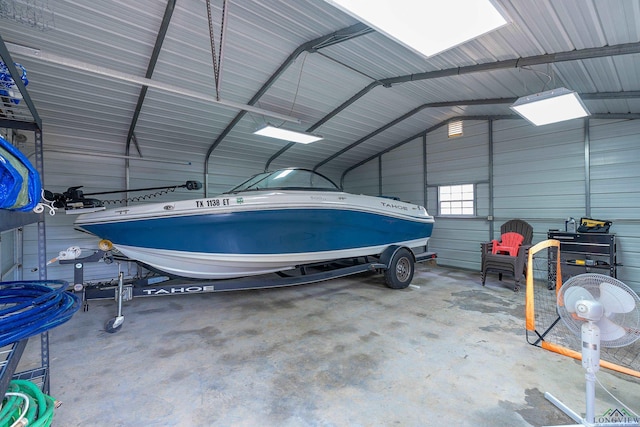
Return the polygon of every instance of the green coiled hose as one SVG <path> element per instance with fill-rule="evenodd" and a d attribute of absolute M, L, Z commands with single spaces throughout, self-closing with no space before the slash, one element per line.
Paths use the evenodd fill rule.
<path fill-rule="evenodd" d="M 0 427 L 26 426 L 31 427 L 47 427 L 51 425 L 53 418 L 56 401 L 51 397 L 43 393 L 33 382 L 25 380 L 12 380 L 9 385 L 0 410 Z"/>

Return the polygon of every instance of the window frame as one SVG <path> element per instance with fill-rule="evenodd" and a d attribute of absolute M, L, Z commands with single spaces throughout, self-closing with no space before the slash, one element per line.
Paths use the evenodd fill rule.
<path fill-rule="evenodd" d="M 476 216 L 477 208 L 477 193 L 476 184 L 472 183 L 465 183 L 461 184 L 437 185 L 437 208 L 438 216 L 447 217 L 461 217 L 468 218 Z M 448 214 L 443 212 L 443 203 L 460 203 L 460 206 L 455 207 L 450 205 Z M 442 189 L 448 189 L 450 194 L 449 200 L 443 200 Z M 465 212 L 465 210 L 469 209 L 469 206 L 464 207 L 464 203 L 471 203 L 470 212 Z M 472 198 L 465 198 L 470 192 Z M 467 189 L 464 187 L 470 187 L 470 191 Z M 456 209 L 456 212 L 451 212 Z"/>

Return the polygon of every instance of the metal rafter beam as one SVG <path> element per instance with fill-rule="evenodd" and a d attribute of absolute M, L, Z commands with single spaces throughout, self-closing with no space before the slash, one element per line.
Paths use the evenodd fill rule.
<path fill-rule="evenodd" d="M 547 54 L 483 64 L 479 64 L 442 70 L 414 74 L 390 78 L 381 80 L 381 83 L 390 86 L 394 84 L 429 79 L 481 72 L 512 68 L 520 68 L 530 66 L 596 58 L 640 53 L 640 42 L 636 42 L 617 45 L 584 49 Z"/>
<path fill-rule="evenodd" d="M 494 99 L 475 100 L 459 101 L 450 101 L 429 103 L 423 104 L 408 112 L 356 141 L 334 154 L 328 157 L 314 166 L 313 170 L 315 170 L 346 152 L 401 122 L 427 108 L 438 108 L 460 106 L 480 105 L 503 104 L 515 102 L 517 98 L 498 98 Z"/>
<path fill-rule="evenodd" d="M 349 172 L 395 149 L 420 137 L 428 134 L 447 124 L 452 121 L 459 120 L 494 120 L 517 119 L 523 119 L 518 115 L 495 115 L 491 116 L 461 116 L 451 117 L 427 129 L 401 141 L 388 148 L 369 157 L 347 168 L 342 174 L 339 187 L 344 188 L 344 178 Z M 613 120 L 636 120 L 640 119 L 640 113 L 597 113 L 589 115 L 588 119 Z"/>
<path fill-rule="evenodd" d="M 207 102 L 224 108 L 248 111 L 282 120 L 298 123 L 301 123 L 299 119 L 286 115 L 248 105 L 226 100 L 220 100 L 213 96 L 194 90 L 185 89 L 174 85 L 161 82 L 97 65 L 84 62 L 20 45 L 9 43 L 9 49 L 19 55 L 54 64 L 106 77 L 117 80 L 157 89 L 166 92 Z"/>
<path fill-rule="evenodd" d="M 145 75 L 145 78 L 150 79 L 157 63 L 158 59 L 171 19 L 175 6 L 176 0 L 168 0 L 167 3 L 162 21 L 156 39 L 154 46 Z M 125 154 L 127 157 L 130 153 L 130 147 L 136 125 L 148 90 L 148 86 L 143 85 L 140 90 L 139 96 L 137 102 L 129 128 L 126 141 L 126 147 Z"/>
<path fill-rule="evenodd" d="M 607 92 L 585 93 L 581 93 L 580 96 L 583 100 L 592 100 L 615 99 L 621 99 L 640 98 L 640 91 L 621 91 L 619 92 Z"/>
<path fill-rule="evenodd" d="M 330 34 L 325 35 L 304 43 L 297 47 L 269 78 L 247 103 L 254 106 L 257 102 L 296 59 L 298 56 L 304 52 L 314 53 L 323 48 L 346 41 L 359 36 L 375 31 L 361 23 L 359 23 Z M 212 153 L 243 117 L 248 113 L 243 110 L 239 112 L 212 144 L 209 148 L 205 157 L 205 178 L 208 174 L 208 163 Z"/>
<path fill-rule="evenodd" d="M 325 159 L 314 166 L 313 170 L 316 170 L 327 163 L 359 145 L 401 122 L 416 114 L 424 109 L 462 106 L 485 105 L 513 104 L 518 98 L 512 98 L 497 98 L 470 100 L 450 101 L 427 103 L 421 105 L 379 128 Z M 611 92 L 583 93 L 579 96 L 585 100 L 621 99 L 640 98 L 640 91 Z"/>
<path fill-rule="evenodd" d="M 420 73 L 393 77 L 374 81 L 354 95 L 309 128 L 306 132 L 312 132 L 350 106 L 376 87 L 381 86 L 389 88 L 395 84 L 475 73 L 522 67 L 596 58 L 640 53 L 640 42 L 636 42 L 617 45 L 583 49 L 551 54 L 546 54 L 493 62 Z M 267 166 L 278 157 L 295 144 L 289 144 L 269 159 Z"/>
<path fill-rule="evenodd" d="M 513 119 L 520 118 L 520 116 L 514 115 L 498 115 L 496 116 L 462 116 L 452 117 L 429 128 L 405 139 L 382 151 L 375 154 L 351 166 L 345 170 L 341 176 L 340 187 L 343 188 L 344 180 L 345 176 L 352 170 L 365 164 L 370 161 L 383 155 L 401 146 L 427 134 L 445 125 L 451 121 L 458 120 L 478 120 L 501 119 Z"/>
<path fill-rule="evenodd" d="M 640 113 L 595 113 L 585 118 L 591 119 L 610 120 L 635 120 L 640 119 Z"/>
<path fill-rule="evenodd" d="M 312 132 L 326 122 L 332 118 L 349 105 L 355 102 L 355 101 L 363 96 L 375 87 L 381 84 L 379 81 L 376 81 L 371 83 L 366 87 L 353 96 L 348 100 L 340 106 L 335 109 L 319 121 L 306 130 L 306 132 Z M 269 158 L 265 166 L 265 171 L 269 169 L 270 164 L 283 153 L 296 144 L 297 143 L 289 143 L 280 150 Z"/>

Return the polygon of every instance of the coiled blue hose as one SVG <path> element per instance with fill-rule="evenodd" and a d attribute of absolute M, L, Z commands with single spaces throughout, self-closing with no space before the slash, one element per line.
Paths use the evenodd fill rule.
<path fill-rule="evenodd" d="M 23 339 L 42 333 L 69 320 L 80 307 L 80 300 L 75 294 L 66 291 L 69 283 L 59 280 L 50 280 L 48 281 L 26 281 L 0 282 L 0 348 Z"/>

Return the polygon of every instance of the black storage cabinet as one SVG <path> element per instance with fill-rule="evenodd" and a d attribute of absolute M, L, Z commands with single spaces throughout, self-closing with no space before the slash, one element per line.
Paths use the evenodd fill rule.
<path fill-rule="evenodd" d="M 554 230 L 549 230 L 548 234 L 548 238 L 560 241 L 560 251 L 562 274 L 562 278 L 563 282 L 570 277 L 584 273 L 596 273 L 608 275 L 615 278 L 617 274 L 616 245 L 616 238 L 615 234 L 603 233 L 573 233 Z M 555 265 L 555 260 L 549 259 L 551 269 L 551 264 Z"/>

